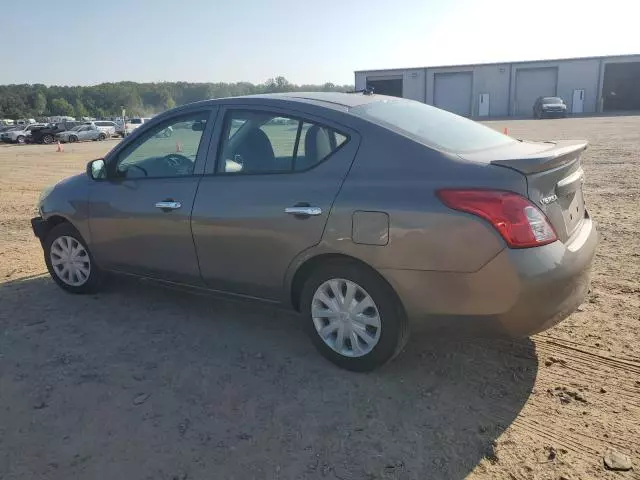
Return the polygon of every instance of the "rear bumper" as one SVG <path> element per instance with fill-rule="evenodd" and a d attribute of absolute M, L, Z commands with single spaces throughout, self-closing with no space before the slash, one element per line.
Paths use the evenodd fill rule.
<path fill-rule="evenodd" d="M 415 329 L 431 329 L 527 336 L 547 329 L 569 316 L 584 300 L 588 292 L 591 267 L 598 241 L 595 226 L 590 219 L 586 218 L 580 232 L 566 245 L 558 241 L 545 246 L 521 250 L 505 249 L 479 271 L 471 273 L 417 271 L 407 270 L 382 270 L 381 272 L 396 290 Z"/>

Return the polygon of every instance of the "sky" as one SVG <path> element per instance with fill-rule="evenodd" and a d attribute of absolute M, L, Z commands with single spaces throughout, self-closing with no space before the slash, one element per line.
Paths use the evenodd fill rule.
<path fill-rule="evenodd" d="M 321 83 L 354 84 L 354 70 L 431 66 L 589 56 L 640 53 L 640 37 L 637 33 L 637 9 L 635 0 L 610 0 L 590 3 L 584 0 L 290 0 L 57 0 L 52 7 L 51 0 L 3 1 L 0 16 L 0 84 L 19 83 L 43 83 L 49 85 L 86 85 L 120 81 L 261 82 L 280 75 L 297 84 Z"/>

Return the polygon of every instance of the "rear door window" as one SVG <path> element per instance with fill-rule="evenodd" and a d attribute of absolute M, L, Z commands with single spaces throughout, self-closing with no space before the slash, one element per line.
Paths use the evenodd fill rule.
<path fill-rule="evenodd" d="M 227 113 L 223 132 L 223 141 L 218 160 L 217 170 L 222 173 L 239 173 L 246 174 L 269 173 L 288 173 L 306 170 L 314 167 L 326 159 L 348 140 L 347 136 L 331 128 L 296 118 L 260 111 L 232 110 Z"/>

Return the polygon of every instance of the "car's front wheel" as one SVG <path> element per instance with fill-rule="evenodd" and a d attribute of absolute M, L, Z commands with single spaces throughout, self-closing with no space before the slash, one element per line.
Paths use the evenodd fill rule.
<path fill-rule="evenodd" d="M 21 144 L 25 144 L 26 142 L 26 137 L 21 135 L 17 137 L 16 142 L 16 143 Z"/>
<path fill-rule="evenodd" d="M 392 288 L 377 274 L 357 264 L 349 262 L 331 262 L 319 268 L 307 279 L 302 292 L 300 305 L 307 322 L 307 328 L 315 346 L 324 357 L 340 367 L 355 371 L 370 371 L 392 360 L 404 347 L 408 338 L 408 323 L 404 310 Z"/>
<path fill-rule="evenodd" d="M 79 294 L 96 292 L 102 284 L 103 274 L 95 263 L 88 247 L 81 236 L 73 226 L 67 223 L 63 223 L 53 228 L 48 234 L 43 242 L 43 246 L 46 266 L 51 276 L 58 285 L 68 292 Z"/>
<path fill-rule="evenodd" d="M 104 141 L 106 138 L 106 134 L 102 133 L 100 133 L 98 137 L 99 142 L 100 141 Z"/>
<path fill-rule="evenodd" d="M 43 144 L 50 144 L 54 142 L 54 138 L 53 135 L 47 134 L 45 134 L 42 138 L 41 140 Z"/>
<path fill-rule="evenodd" d="M 78 141 L 78 138 L 76 136 L 72 135 L 70 137 L 69 135 L 68 141 L 69 143 L 73 143 Z"/>

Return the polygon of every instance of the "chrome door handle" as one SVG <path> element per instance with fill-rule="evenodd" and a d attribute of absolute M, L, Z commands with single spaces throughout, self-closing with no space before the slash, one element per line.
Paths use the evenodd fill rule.
<path fill-rule="evenodd" d="M 294 215 L 305 216 L 317 216 L 322 214 L 322 209 L 318 207 L 304 206 L 295 206 L 293 207 L 289 207 L 285 208 L 285 213 Z"/>
<path fill-rule="evenodd" d="M 157 203 L 156 202 L 155 207 L 163 210 L 173 210 L 181 208 L 181 204 L 180 202 L 172 201 L 162 201 Z"/>

